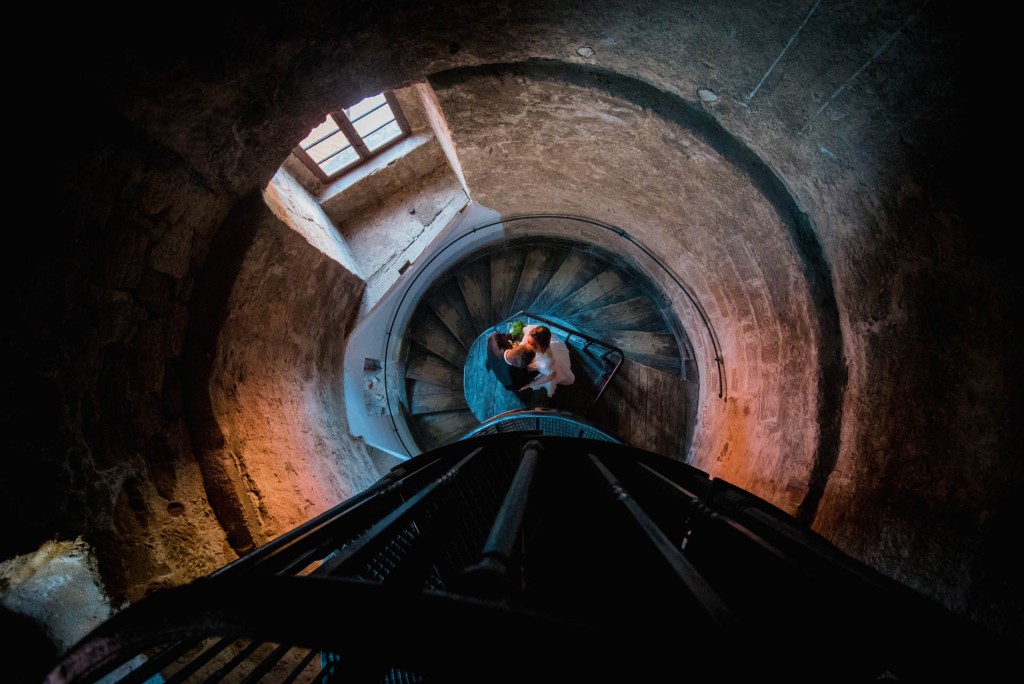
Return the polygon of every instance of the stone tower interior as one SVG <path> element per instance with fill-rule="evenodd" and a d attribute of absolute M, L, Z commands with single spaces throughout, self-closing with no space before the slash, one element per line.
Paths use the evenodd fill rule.
<path fill-rule="evenodd" d="M 385 339 L 377 322 L 397 293 L 416 297 L 437 280 L 428 259 L 445 242 L 487 226 L 475 246 L 448 250 L 446 267 L 469 263 L 476 248 L 551 239 L 622 259 L 642 272 L 685 341 L 676 373 L 689 381 L 683 417 L 661 415 L 676 440 L 661 448 L 648 427 L 630 438 L 766 499 L 853 557 L 997 635 L 1023 637 L 1019 539 L 1022 481 L 1020 279 L 999 228 L 980 220 L 974 196 L 977 146 L 967 67 L 972 35 L 958 3 L 857 0 L 694 2 L 565 1 L 332 3 L 312 1 L 230 11 L 180 4 L 113 16 L 76 9 L 52 22 L 46 48 L 55 67 L 22 69 L 16 76 L 25 103 L 16 147 L 33 180 L 14 195 L 21 224 L 10 238 L 4 346 L 9 366 L 3 430 L 8 464 L 0 485 L 6 528 L 2 543 L 4 607 L 40 621 L 60 653 L 109 613 L 219 569 L 365 489 L 418 449 L 394 438 L 352 388 Z M 393 92 L 410 122 L 411 136 L 340 180 L 322 184 L 298 161 L 293 149 L 328 114 L 385 91 Z M 39 578 L 63 578 L 70 593 L 56 601 L 39 591 Z M 91 613 L 67 598 L 95 592 Z M 60 563 L 84 557 L 84 576 Z"/>

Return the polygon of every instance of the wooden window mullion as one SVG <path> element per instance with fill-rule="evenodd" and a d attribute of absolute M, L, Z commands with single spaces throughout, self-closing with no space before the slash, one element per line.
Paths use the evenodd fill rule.
<path fill-rule="evenodd" d="M 384 95 L 394 117 L 404 135 L 411 135 L 411 128 L 398 102 L 397 98 L 392 91 L 385 91 Z"/>
<path fill-rule="evenodd" d="M 356 152 L 359 158 L 328 176 L 323 169 L 300 144 L 292 150 L 294 154 L 317 178 L 320 182 L 325 184 L 376 156 L 411 134 L 411 128 L 400 106 L 397 98 L 392 91 L 384 91 L 383 95 L 395 121 L 403 133 L 397 139 L 389 141 L 376 150 L 371 152 L 361 136 L 357 132 L 352 121 L 345 115 L 344 111 L 332 112 L 328 116 L 338 125 L 338 131 L 327 134 L 312 144 L 315 145 L 340 132 Z M 363 117 L 384 106 L 383 103 L 370 112 L 364 113 Z M 329 156 L 340 153 L 342 149 Z M 379 130 L 390 124 L 384 124 Z"/>
<path fill-rule="evenodd" d="M 322 169 L 300 145 L 294 148 L 293 152 L 314 174 L 321 182 L 325 183 L 329 181 L 329 178 Z"/>
<path fill-rule="evenodd" d="M 352 124 L 342 112 L 341 114 L 332 114 L 332 116 L 345 136 L 362 159 L 365 160 L 369 158 L 371 154 L 364 142 L 357 132 Z"/>

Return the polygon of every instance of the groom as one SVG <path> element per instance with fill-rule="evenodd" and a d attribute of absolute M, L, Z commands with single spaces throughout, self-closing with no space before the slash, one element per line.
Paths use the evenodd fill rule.
<path fill-rule="evenodd" d="M 493 373 L 505 389 L 514 392 L 519 393 L 523 386 L 536 376 L 536 372 L 527 369 L 535 354 L 525 345 L 514 345 L 505 333 L 495 332 L 489 336 L 487 344 L 486 368 Z"/>

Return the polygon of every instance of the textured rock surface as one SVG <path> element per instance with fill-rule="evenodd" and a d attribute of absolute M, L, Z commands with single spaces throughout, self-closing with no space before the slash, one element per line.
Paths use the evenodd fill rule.
<path fill-rule="evenodd" d="M 736 433 L 695 435 L 696 445 L 728 444 L 729 472 L 742 473 L 762 453 L 770 453 L 785 477 L 757 465 L 744 477 L 790 508 L 802 497 L 797 511 L 840 547 L 957 610 L 1007 632 L 1024 635 L 1020 565 L 1009 557 L 1021 519 L 1020 319 L 1012 314 L 1023 293 L 1007 247 L 975 212 L 968 181 L 981 167 L 969 107 L 970 9 L 950 2 L 661 2 L 529 0 L 513 3 L 383 1 L 359 7 L 317 2 L 245 15 L 205 8 L 202 22 L 180 8 L 154 8 L 149 31 L 114 33 L 104 16 L 66 14 L 67 36 L 54 26 L 52 48 L 66 64 L 57 83 L 30 69 L 18 91 L 37 107 L 23 130 L 59 129 L 75 102 L 76 145 L 56 150 L 34 174 L 42 193 L 26 199 L 25 246 L 5 276 L 14 310 L 5 328 L 4 349 L 12 370 L 3 432 L 10 470 L 0 485 L 8 529 L 2 555 L 22 552 L 51 536 L 89 532 L 106 579 L 130 595 L 207 571 L 235 555 L 207 498 L 191 443 L 199 426 L 184 419 L 182 345 L 196 306 L 208 295 L 195 282 L 220 228 L 238 200 L 262 189 L 293 147 L 328 109 L 458 68 L 481 68 L 494 74 L 449 93 L 446 115 L 460 122 L 467 184 L 503 210 L 537 207 L 590 213 L 611 204 L 615 223 L 644 236 L 702 296 L 726 347 L 731 397 L 720 423 Z M 659 102 L 702 112 L 738 154 L 724 167 Z M 563 89 L 516 81 L 504 64 L 554 60 Z M 791 458 L 811 466 L 793 498 L 788 470 Z M 779 194 L 797 215 L 781 216 L 760 198 Z M 739 169 L 775 184 L 734 185 Z M 577 145 L 599 152 L 600 163 L 582 163 Z M 31 148 L 19 160 L 43 159 Z"/>
<path fill-rule="evenodd" d="M 113 607 L 105 593 L 91 549 L 80 539 L 72 541 L 46 543 L 35 552 L 15 557 L 0 564 L 0 604 L 14 612 L 32 616 L 45 626 L 47 635 L 60 653 L 64 653 L 79 640 L 113 614 Z"/>
<path fill-rule="evenodd" d="M 218 307 L 202 306 L 197 333 L 189 340 L 200 359 L 193 368 L 196 378 L 210 378 L 196 388 L 192 415 L 205 430 L 196 439 L 211 501 L 223 520 L 229 520 L 229 538 L 237 552 L 245 552 L 311 518 L 376 481 L 378 475 L 363 446 L 349 438 L 342 399 L 342 348 L 362 293 L 363 281 L 320 252 L 271 213 L 259 196 L 239 205 L 221 233 L 231 237 L 227 245 L 218 241 L 201 282 L 213 302 L 221 292 L 227 295 Z"/>

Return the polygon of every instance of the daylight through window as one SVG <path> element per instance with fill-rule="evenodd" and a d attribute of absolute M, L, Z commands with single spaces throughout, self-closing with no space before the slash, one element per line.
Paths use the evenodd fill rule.
<path fill-rule="evenodd" d="M 330 181 L 383 151 L 410 134 L 409 126 L 393 93 L 388 91 L 365 99 L 350 107 L 338 112 L 331 112 L 323 122 L 312 130 L 293 152 L 323 182 Z"/>

